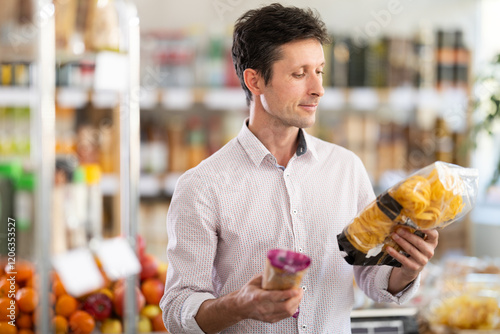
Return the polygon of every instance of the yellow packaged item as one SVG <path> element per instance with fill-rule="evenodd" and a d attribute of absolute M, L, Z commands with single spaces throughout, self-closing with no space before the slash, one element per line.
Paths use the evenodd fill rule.
<path fill-rule="evenodd" d="M 337 237 L 339 248 L 346 261 L 354 265 L 383 265 L 400 266 L 401 264 L 385 252 L 386 245 L 399 249 L 390 237 L 397 229 L 403 227 L 420 236 L 425 236 L 420 230 L 442 228 L 460 219 L 468 213 L 474 206 L 478 187 L 478 170 L 438 161 L 414 173 L 404 180 L 395 185 L 379 196 L 354 218 Z"/>

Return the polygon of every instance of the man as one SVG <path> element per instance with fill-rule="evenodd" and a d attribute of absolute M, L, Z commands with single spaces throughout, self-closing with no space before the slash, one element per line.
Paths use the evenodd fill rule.
<path fill-rule="evenodd" d="M 354 267 L 346 263 L 339 252 L 336 237 L 355 215 L 376 198 L 362 162 L 350 151 L 310 136 L 303 129 L 314 125 L 317 106 L 323 94 L 322 73 L 325 62 L 322 45 L 329 40 L 324 24 L 312 11 L 272 4 L 246 13 L 237 21 L 233 37 L 233 60 L 250 108 L 250 115 L 238 136 L 209 158 L 180 178 L 173 197 L 167 219 L 169 242 L 167 249 L 169 264 L 165 294 L 160 304 L 167 329 L 173 333 L 307 333 L 350 333 L 350 314 L 353 303 L 353 276 L 367 295 L 380 302 L 402 302 L 410 298 L 418 286 L 419 273 L 433 255 L 438 236 L 437 231 L 425 231 L 429 237 L 425 240 L 403 230 L 392 238 L 411 256 L 405 257 L 389 248 L 389 253 L 402 263 L 401 269 L 384 266 Z M 261 289 L 262 275 L 267 251 L 276 248 L 290 249 L 308 255 L 313 261 L 302 281 L 302 288 L 282 291 L 266 291 Z M 300 305 L 299 317 L 292 317 Z"/>

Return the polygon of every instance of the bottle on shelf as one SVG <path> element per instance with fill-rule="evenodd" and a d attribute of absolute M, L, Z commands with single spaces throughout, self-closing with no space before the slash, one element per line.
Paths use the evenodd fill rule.
<path fill-rule="evenodd" d="M 201 117 L 194 115 L 188 119 L 188 168 L 192 168 L 199 164 L 200 162 L 208 156 L 206 145 L 205 132 L 203 126 Z"/>
<path fill-rule="evenodd" d="M 437 33 L 437 47 L 436 51 L 437 71 L 437 88 L 441 90 L 453 87 L 454 83 L 454 71 L 456 58 L 455 57 L 455 47 L 456 43 L 455 39 L 456 35 L 452 32 L 443 30 L 439 30 Z"/>
<path fill-rule="evenodd" d="M 30 116 L 30 107 L 15 107 L 11 109 L 13 120 L 13 135 L 12 142 L 15 155 L 21 159 L 25 160 L 29 158 L 30 152 L 30 131 L 31 127 Z"/>
<path fill-rule="evenodd" d="M 50 227 L 52 244 L 51 242 L 51 251 L 54 255 L 66 253 L 67 249 L 66 226 L 65 208 L 67 184 L 70 178 L 70 172 L 67 167 L 67 165 L 63 159 L 58 159 L 56 162 L 56 166 L 53 191 L 52 194 L 52 226 Z"/>
<path fill-rule="evenodd" d="M 34 217 L 34 193 L 36 180 L 34 173 L 25 171 L 24 170 L 15 183 L 15 188 L 16 192 L 15 197 L 15 203 L 14 216 L 16 220 L 16 227 L 17 231 L 16 236 L 17 243 L 16 248 L 20 257 L 25 258 L 32 258 L 35 254 L 32 246 L 34 239 L 33 235 L 34 231 L 33 225 Z"/>
<path fill-rule="evenodd" d="M 331 77 L 331 85 L 334 87 L 348 87 L 348 72 L 349 66 L 350 52 L 349 47 L 347 42 L 344 37 L 338 36 L 332 36 L 332 51 L 330 71 L 329 73 Z"/>
<path fill-rule="evenodd" d="M 102 218 L 103 212 L 103 197 L 100 185 L 101 175 L 101 170 L 99 164 L 84 164 L 82 166 L 85 172 L 85 182 L 86 180 L 88 198 L 87 199 L 87 220 L 86 225 L 87 239 L 90 246 L 92 247 L 92 243 L 103 238 L 103 222 Z"/>
<path fill-rule="evenodd" d="M 87 246 L 87 241 L 86 224 L 88 220 L 88 191 L 85 176 L 85 169 L 79 165 L 74 171 L 71 183 L 68 184 L 68 199 L 66 208 L 67 216 L 66 224 L 67 222 L 68 248 L 71 249 Z"/>
<path fill-rule="evenodd" d="M 436 120 L 435 130 L 436 148 L 435 156 L 436 160 L 441 161 L 452 163 L 453 161 L 453 157 L 454 145 L 452 137 L 452 133 L 450 131 L 445 119 L 439 116 Z"/>
<path fill-rule="evenodd" d="M 455 42 L 454 49 L 455 47 L 454 58 L 454 71 L 453 78 L 455 87 L 461 89 L 466 90 L 470 87 L 468 81 L 469 75 L 470 51 L 465 47 L 463 39 L 463 32 L 460 30 L 458 30 L 454 32 L 455 34 Z"/>
<path fill-rule="evenodd" d="M 188 169 L 188 164 L 187 147 L 185 143 L 186 131 L 184 119 L 177 117 L 171 119 L 168 123 L 167 128 L 167 133 L 169 146 L 168 153 L 169 151 L 168 164 L 168 171 L 175 173 L 182 173 Z"/>
<path fill-rule="evenodd" d="M 15 203 L 16 191 L 15 186 L 18 179 L 22 174 L 22 165 L 20 161 L 16 160 L 11 160 L 7 161 L 0 161 L 0 195 L 2 200 L 1 203 L 0 217 L 2 221 L 0 233 L 0 256 L 9 254 L 9 242 L 14 242 L 9 239 L 9 232 L 15 232 L 16 228 Z"/>
<path fill-rule="evenodd" d="M 421 88 L 434 88 L 436 85 L 436 66 L 435 35 L 431 28 L 427 25 L 422 25 L 418 31 L 415 41 L 415 50 L 417 66 L 415 81 L 415 86 Z"/>

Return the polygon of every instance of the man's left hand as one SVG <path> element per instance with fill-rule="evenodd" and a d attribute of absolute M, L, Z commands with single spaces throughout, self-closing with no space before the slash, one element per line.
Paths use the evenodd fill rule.
<path fill-rule="evenodd" d="M 389 281 L 388 291 L 394 294 L 402 290 L 415 279 L 434 255 L 435 249 L 438 244 L 438 239 L 439 235 L 437 230 L 422 230 L 426 237 L 423 238 L 412 233 L 404 228 L 400 228 L 392 236 L 393 240 L 400 246 L 403 251 L 409 255 L 408 257 L 388 245 L 387 251 L 391 256 L 403 265 L 399 268 L 394 268 Z"/>

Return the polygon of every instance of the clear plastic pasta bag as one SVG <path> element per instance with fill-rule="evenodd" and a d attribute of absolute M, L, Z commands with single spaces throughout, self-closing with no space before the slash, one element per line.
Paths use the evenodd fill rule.
<path fill-rule="evenodd" d="M 351 265 L 389 265 L 397 267 L 402 266 L 384 250 L 388 245 L 402 252 L 390 236 L 399 228 L 403 227 L 424 238 L 424 235 L 420 230 L 442 228 L 464 217 L 474 206 L 478 188 L 478 170 L 439 161 L 419 170 L 380 195 L 353 219 L 337 237 L 339 248 L 343 257 Z"/>

